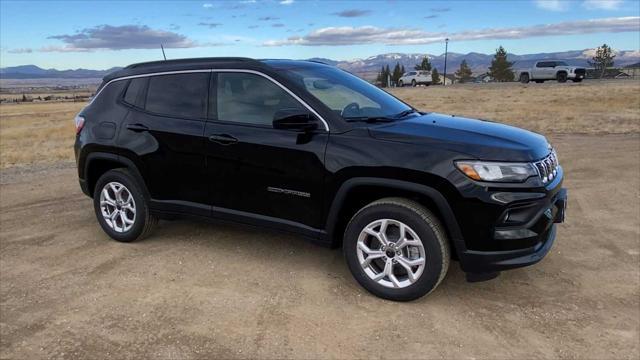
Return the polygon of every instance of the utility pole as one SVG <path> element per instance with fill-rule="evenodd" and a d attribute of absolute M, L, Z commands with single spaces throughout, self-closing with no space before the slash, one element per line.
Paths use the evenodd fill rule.
<path fill-rule="evenodd" d="M 446 82 L 447 66 L 448 46 L 448 44 L 449 38 L 445 38 L 445 54 L 444 67 L 443 86 L 446 86 Z"/>

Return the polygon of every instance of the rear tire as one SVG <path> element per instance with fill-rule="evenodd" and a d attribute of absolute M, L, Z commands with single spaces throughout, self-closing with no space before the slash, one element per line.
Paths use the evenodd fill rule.
<path fill-rule="evenodd" d="M 525 84 L 529 83 L 530 79 L 528 74 L 525 73 L 520 75 L 520 79 L 519 79 L 521 83 Z"/>
<path fill-rule="evenodd" d="M 416 87 L 417 85 L 416 80 L 415 82 L 415 78 L 411 83 L 412 87 Z"/>
<path fill-rule="evenodd" d="M 450 260 L 450 250 L 444 229 L 435 215 L 419 203 L 403 198 L 385 198 L 369 204 L 356 213 L 347 226 L 343 243 L 343 249 L 349 269 L 360 285 L 376 296 L 395 301 L 409 301 L 427 295 L 439 285 L 446 275 Z"/>
<path fill-rule="evenodd" d="M 565 83 L 567 80 L 567 74 L 563 72 L 557 74 L 557 81 L 560 83 Z"/>
<path fill-rule="evenodd" d="M 158 218 L 150 213 L 142 188 L 131 174 L 125 169 L 114 169 L 103 174 L 97 181 L 93 196 L 94 208 L 98 221 L 103 230 L 113 239 L 120 242 L 130 242 L 144 238 L 150 233 L 157 223 Z"/>
<path fill-rule="evenodd" d="M 575 83 L 578 83 L 582 81 L 582 79 L 580 78 L 575 78 L 577 79 L 573 79 L 571 80 Z"/>

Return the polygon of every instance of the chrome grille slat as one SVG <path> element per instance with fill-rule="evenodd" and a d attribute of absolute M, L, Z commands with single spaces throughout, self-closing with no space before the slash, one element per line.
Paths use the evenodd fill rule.
<path fill-rule="evenodd" d="M 543 183 L 547 183 L 551 181 L 556 177 L 557 173 L 557 169 L 559 165 L 556 153 L 553 149 L 550 154 L 546 157 L 534 163 L 541 179 Z"/>

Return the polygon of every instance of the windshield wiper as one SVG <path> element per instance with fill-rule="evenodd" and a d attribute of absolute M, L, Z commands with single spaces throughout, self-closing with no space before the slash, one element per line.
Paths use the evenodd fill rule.
<path fill-rule="evenodd" d="M 413 109 L 409 109 L 404 111 L 403 111 L 395 115 L 394 118 L 399 119 L 397 118 L 402 118 L 413 113 L 416 113 L 417 111 Z"/>
<path fill-rule="evenodd" d="M 381 123 L 392 122 L 395 120 L 392 118 L 380 116 L 369 117 L 364 116 L 360 117 L 344 117 L 345 121 L 350 122 L 358 122 L 377 123 Z"/>

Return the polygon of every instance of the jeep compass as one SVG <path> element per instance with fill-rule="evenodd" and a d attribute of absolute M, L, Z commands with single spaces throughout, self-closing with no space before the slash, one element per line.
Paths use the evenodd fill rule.
<path fill-rule="evenodd" d="M 241 58 L 199 58 L 133 64 L 106 77 L 90 103 L 77 115 L 75 153 L 82 192 L 93 198 L 95 214 L 102 229 L 116 241 L 130 242 L 148 235 L 158 219 L 190 216 L 236 222 L 296 233 L 326 246 L 342 246 L 346 262 L 355 279 L 368 291 L 383 298 L 407 302 L 430 293 L 442 281 L 453 258 L 472 282 L 494 278 L 500 271 L 538 263 L 549 251 L 555 239 L 556 223 L 563 222 L 568 193 L 562 188 L 563 172 L 553 147 L 539 134 L 498 123 L 420 111 L 346 71 L 314 61 L 260 60 Z"/>

